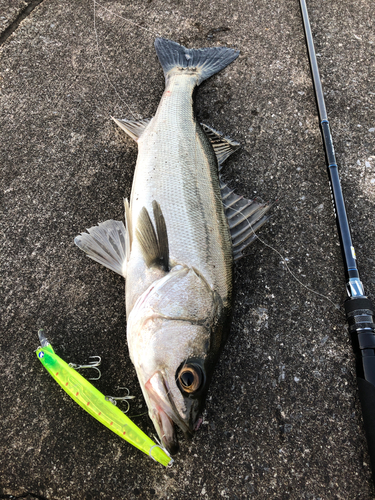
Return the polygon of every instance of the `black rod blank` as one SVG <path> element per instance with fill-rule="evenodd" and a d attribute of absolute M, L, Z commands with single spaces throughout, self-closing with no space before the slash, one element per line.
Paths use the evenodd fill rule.
<path fill-rule="evenodd" d="M 375 481 L 375 330 L 373 306 L 371 300 L 365 296 L 363 286 L 358 273 L 354 248 L 352 242 L 338 170 L 328 119 L 314 46 L 307 8 L 305 0 L 300 0 L 301 9 L 312 76 L 319 114 L 321 130 L 325 149 L 327 165 L 343 260 L 349 298 L 345 301 L 345 310 L 354 352 L 356 356 L 357 380 L 362 409 L 363 419 L 371 462 L 373 477 Z"/>
<path fill-rule="evenodd" d="M 339 235 L 349 296 L 364 296 L 363 286 L 359 278 L 354 248 L 352 242 L 341 186 L 339 178 L 338 169 L 330 129 L 318 67 L 308 14 L 305 0 L 300 1 L 308 51 L 315 92 L 319 113 L 321 130 L 324 143 L 328 168 L 328 172 L 330 180 Z"/>

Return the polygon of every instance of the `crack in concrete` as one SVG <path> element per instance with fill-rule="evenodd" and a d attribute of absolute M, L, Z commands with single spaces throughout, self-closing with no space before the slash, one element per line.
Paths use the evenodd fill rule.
<path fill-rule="evenodd" d="M 44 0 L 33 0 L 21 10 L 13 22 L 6 28 L 4 30 L 0 35 L 0 46 L 4 44 L 9 37 L 15 32 L 22 21 L 31 14 L 31 12 Z"/>
<path fill-rule="evenodd" d="M 31 493 L 27 492 L 19 496 L 19 495 L 4 494 L 0 494 L 0 500 L 17 500 L 22 499 L 31 500 L 35 499 L 40 500 L 47 500 L 45 497 Z"/>

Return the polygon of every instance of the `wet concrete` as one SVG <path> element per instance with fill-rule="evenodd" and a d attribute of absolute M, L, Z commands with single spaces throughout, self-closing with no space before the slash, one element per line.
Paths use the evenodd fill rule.
<path fill-rule="evenodd" d="M 166 1 L 93 3 L 44 0 L 14 30 L 1 45 L 1 130 L 0 153 L 3 197 L 1 258 L 3 286 L 1 348 L 1 438 L 0 471 L 1 498 L 90 499 L 216 498 L 247 499 L 375 499 L 356 385 L 354 361 L 342 310 L 335 309 L 345 301 L 345 284 L 298 2 L 290 0 L 276 4 L 238 0 L 230 2 Z M 66 361 L 86 361 L 89 355 L 102 355 L 102 379 L 95 385 L 106 394 L 125 384 L 137 398 L 129 416 L 145 413 L 145 407 L 126 346 L 123 279 L 87 259 L 73 244 L 74 236 L 101 220 L 123 218 L 122 198 L 129 195 L 137 151 L 134 143 L 117 130 L 109 117 L 152 117 L 164 88 L 163 76 L 152 43 L 158 34 L 192 47 L 226 45 L 242 51 L 237 61 L 202 85 L 197 94 L 198 119 L 238 140 L 243 148 L 227 162 L 226 178 L 240 194 L 274 200 L 273 216 L 248 254 L 236 267 L 236 298 L 232 333 L 212 381 L 202 427 L 192 442 L 183 441 L 173 469 L 166 470 L 117 437 L 81 410 L 56 384 L 36 359 L 37 329 L 43 326 L 57 353 Z M 374 3 L 369 0 L 320 2 L 311 0 L 308 5 L 347 207 L 361 275 L 368 296 L 375 298 L 374 210 L 375 200 L 375 134 Z M 0 1 L 3 29 L 12 24 L 26 3 Z M 133 419 L 147 434 L 154 432 L 146 415 Z"/>

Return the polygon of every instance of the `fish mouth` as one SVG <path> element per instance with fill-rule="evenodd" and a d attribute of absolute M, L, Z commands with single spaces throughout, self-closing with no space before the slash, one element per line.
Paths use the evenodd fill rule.
<path fill-rule="evenodd" d="M 190 425 L 180 416 L 164 378 L 160 372 L 156 372 L 147 382 L 145 385 L 149 403 L 149 414 L 154 424 L 162 444 L 172 456 L 179 451 L 179 445 L 177 437 L 175 423 L 183 432 L 186 438 L 190 438 L 193 436 L 197 427 L 196 425 Z"/>
<path fill-rule="evenodd" d="M 150 413 L 152 419 L 155 427 L 161 440 L 162 445 L 171 455 L 175 455 L 179 450 L 179 445 L 174 425 L 174 423 L 170 417 L 164 412 L 162 408 L 158 407 L 153 409 L 152 414 Z"/>

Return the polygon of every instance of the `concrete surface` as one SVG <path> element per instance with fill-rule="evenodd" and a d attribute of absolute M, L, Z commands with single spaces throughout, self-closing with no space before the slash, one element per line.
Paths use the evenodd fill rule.
<path fill-rule="evenodd" d="M 150 0 L 146 2 L 109 1 L 105 2 L 43 0 L 1 44 L 1 186 L 3 190 L 1 265 L 3 286 L 1 344 L 1 433 L 0 472 L 1 498 L 38 498 L 52 500 L 141 499 L 375 499 L 357 392 L 353 357 L 343 313 L 334 307 L 345 300 L 345 284 L 298 2 L 244 1 Z M 241 55 L 235 63 L 202 85 L 197 94 L 198 118 L 241 142 L 243 148 L 229 160 L 225 176 L 240 194 L 276 200 L 272 217 L 248 255 L 236 268 L 236 298 L 232 332 L 213 379 L 206 407 L 204 424 L 192 442 L 183 441 L 173 469 L 165 470 L 85 414 L 54 382 L 33 354 L 38 345 L 37 330 L 43 326 L 57 353 L 67 361 L 83 362 L 91 355 L 102 355 L 102 379 L 95 385 L 104 392 L 112 394 L 118 385 L 126 385 L 136 397 L 129 416 L 145 413 L 145 406 L 127 350 L 125 332 L 124 284 L 121 278 L 87 259 L 73 244 L 73 237 L 96 222 L 123 217 L 122 198 L 130 193 L 137 146 L 117 130 L 109 117 L 153 116 L 163 90 L 163 76 L 152 44 L 157 33 L 191 47 L 225 45 L 240 49 Z M 373 0 L 310 1 L 308 5 L 341 175 L 361 275 L 367 294 L 375 300 L 374 208 L 375 200 L 374 96 L 375 85 L 373 20 L 375 16 Z M 7 26 L 13 21 L 22 3 L 0 0 Z M 133 418 L 147 434 L 154 432 L 147 416 Z M 288 260 L 289 272 L 280 254 Z"/>

